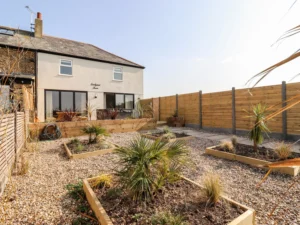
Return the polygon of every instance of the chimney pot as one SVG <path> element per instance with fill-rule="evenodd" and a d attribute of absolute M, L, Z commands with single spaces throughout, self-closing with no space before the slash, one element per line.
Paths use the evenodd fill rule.
<path fill-rule="evenodd" d="M 39 11 L 37 14 L 37 18 L 40 19 L 42 19 L 42 15 Z"/>

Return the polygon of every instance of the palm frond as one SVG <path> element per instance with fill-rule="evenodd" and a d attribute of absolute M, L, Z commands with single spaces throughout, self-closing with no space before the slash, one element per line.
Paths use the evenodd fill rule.
<path fill-rule="evenodd" d="M 262 71 L 250 78 L 246 83 L 246 85 L 249 85 L 253 80 L 258 79 L 254 85 L 251 87 L 253 88 L 262 80 L 270 73 L 274 70 L 281 66 L 286 64 L 287 63 L 292 61 L 300 56 L 300 49 L 298 50 L 290 56 L 283 60 L 277 63 Z"/>

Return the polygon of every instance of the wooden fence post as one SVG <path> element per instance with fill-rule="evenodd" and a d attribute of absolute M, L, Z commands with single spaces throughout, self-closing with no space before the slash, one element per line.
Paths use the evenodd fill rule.
<path fill-rule="evenodd" d="M 235 134 L 236 134 L 236 117 L 235 102 L 235 87 L 232 87 L 232 133 Z"/>
<path fill-rule="evenodd" d="M 178 94 L 176 94 L 176 111 L 178 115 Z"/>
<path fill-rule="evenodd" d="M 158 99 L 158 121 L 160 121 L 160 113 L 161 109 L 160 108 L 160 96 Z"/>
<path fill-rule="evenodd" d="M 288 112 L 284 111 L 282 113 L 282 136 L 283 140 L 286 140 L 287 138 L 287 113 Z M 282 107 L 285 107 L 286 105 L 286 82 L 284 81 L 282 81 Z"/>
<path fill-rule="evenodd" d="M 199 128 L 202 129 L 202 91 L 199 91 Z"/>

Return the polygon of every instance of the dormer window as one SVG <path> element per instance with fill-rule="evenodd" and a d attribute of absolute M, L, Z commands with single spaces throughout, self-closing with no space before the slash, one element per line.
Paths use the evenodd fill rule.
<path fill-rule="evenodd" d="M 72 76 L 72 60 L 68 60 L 62 59 L 60 61 L 60 75 Z"/>

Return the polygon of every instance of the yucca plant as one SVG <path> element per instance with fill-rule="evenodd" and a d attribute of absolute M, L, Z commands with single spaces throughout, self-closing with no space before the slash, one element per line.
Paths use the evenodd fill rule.
<path fill-rule="evenodd" d="M 88 134 L 89 136 L 89 143 L 96 143 L 98 139 L 99 135 L 108 136 L 108 134 L 106 130 L 106 129 L 96 125 L 92 125 L 88 124 L 87 127 L 86 127 L 82 129 L 84 133 Z"/>
<path fill-rule="evenodd" d="M 153 196 L 158 189 L 165 185 L 165 183 L 172 180 L 179 175 L 186 163 L 187 156 L 188 152 L 183 141 L 176 141 L 171 144 L 168 144 L 160 139 L 153 141 L 143 137 L 138 136 L 134 139 L 133 139 L 128 147 L 120 147 L 116 149 L 116 152 L 120 158 L 119 163 L 122 169 L 116 171 L 116 176 L 119 178 L 120 182 L 133 198 L 136 201 L 142 200 L 146 201 L 153 198 Z"/>
<path fill-rule="evenodd" d="M 265 133 L 266 135 L 269 131 L 269 130 L 265 121 L 267 108 L 266 106 L 260 103 L 252 107 L 252 115 L 250 115 L 247 117 L 253 118 L 255 122 L 249 134 L 249 139 L 253 141 L 253 147 L 255 152 L 258 152 L 257 148 L 258 146 L 258 144 L 260 144 L 263 142 L 264 138 L 263 134 Z"/>

